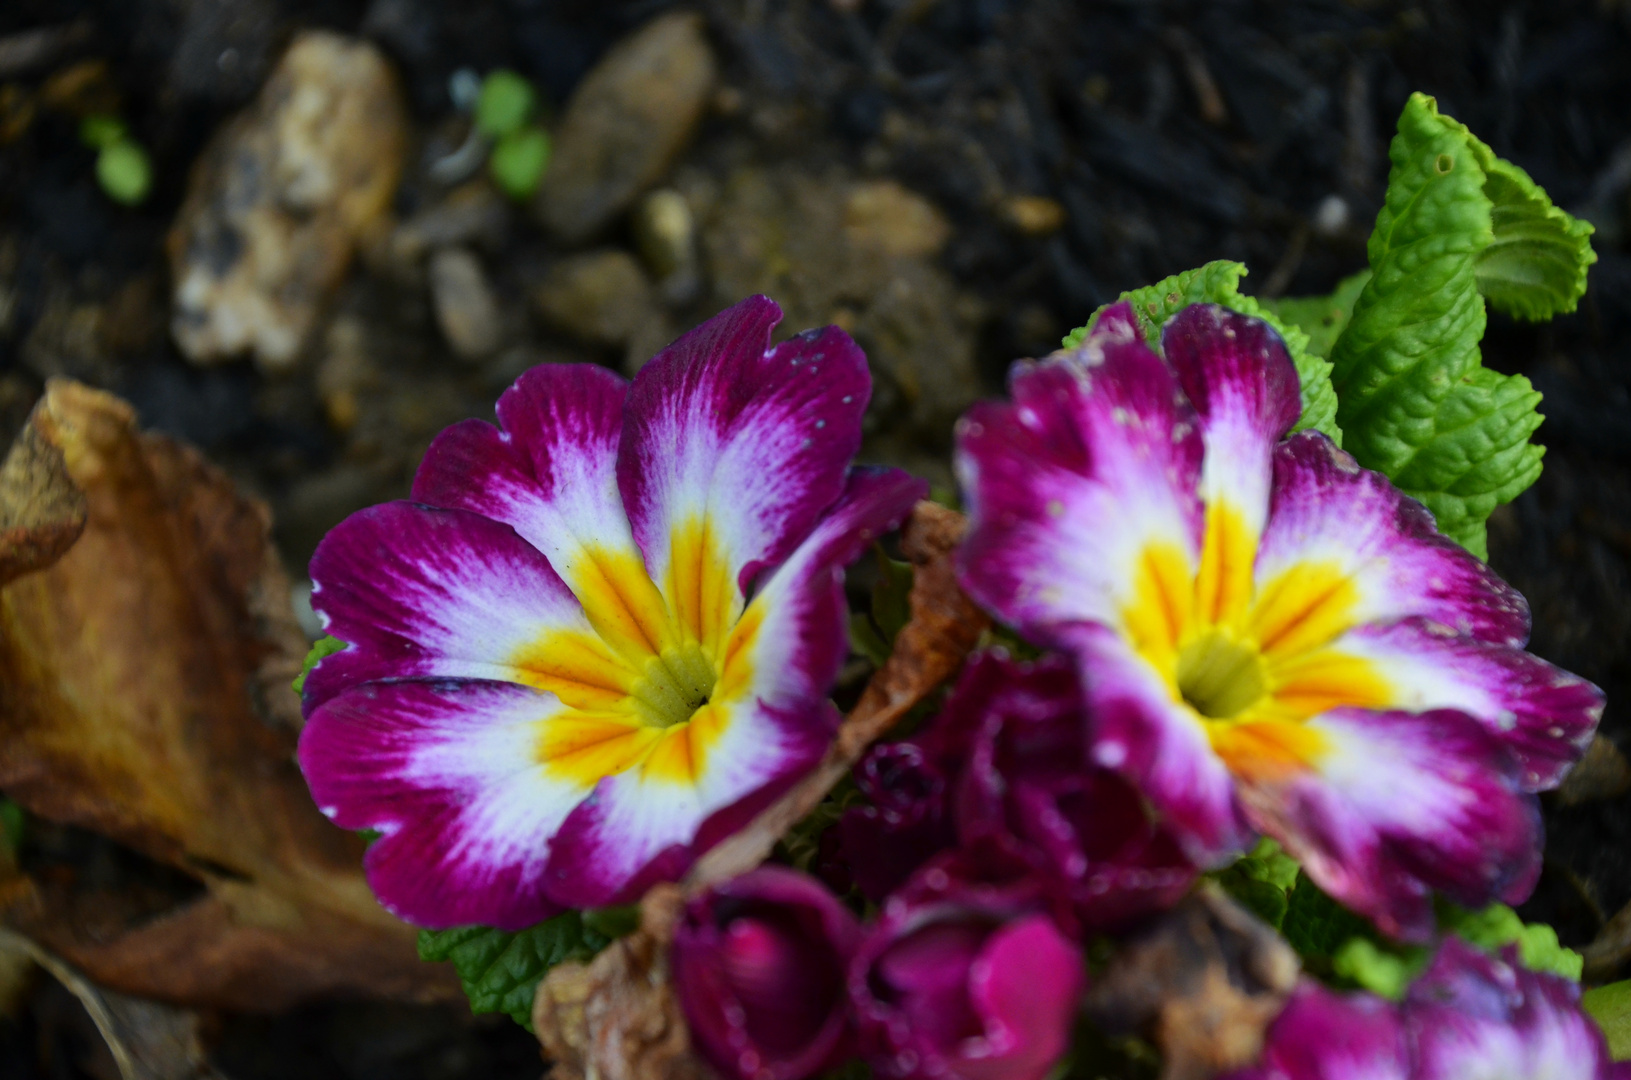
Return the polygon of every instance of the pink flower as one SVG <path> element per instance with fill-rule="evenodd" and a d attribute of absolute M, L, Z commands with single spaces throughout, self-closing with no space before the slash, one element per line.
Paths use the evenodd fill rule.
<path fill-rule="evenodd" d="M 1232 1075 L 1229 1080 L 1562 1080 L 1628 1080 L 1631 1065 L 1611 1063 L 1602 1032 L 1579 1005 L 1579 985 L 1559 976 L 1529 971 L 1519 964 L 1511 947 L 1497 958 L 1453 938 L 1445 943 L 1429 968 L 1413 985 L 1399 1006 L 1368 994 L 1337 995 L 1309 981 L 1300 987 L 1270 1029 L 1259 1065 Z"/>
<path fill-rule="evenodd" d="M 837 1063 L 850 1050 L 845 975 L 861 934 L 854 916 L 815 880 L 789 869 L 769 865 L 736 878 L 692 901 L 678 926 L 671 954 L 673 983 L 687 1020 L 695 1049 L 723 1075 L 744 1080 L 801 1080 Z"/>
<path fill-rule="evenodd" d="M 1106 310 L 1086 342 L 1070 353 L 1013 368 L 1010 401 L 976 406 L 959 426 L 957 460 L 972 524 L 960 563 L 964 587 L 1027 637 L 1075 656 L 1095 729 L 1094 760 L 1137 784 L 1199 863 L 1217 866 L 1243 849 L 1257 830 L 1275 836 L 1323 889 L 1394 935 L 1429 935 L 1434 889 L 1467 906 L 1526 897 L 1539 870 L 1540 822 L 1533 792 L 1554 786 L 1590 740 L 1603 704 L 1597 688 L 1526 653 L 1528 610 L 1522 598 L 1467 552 L 1437 533 L 1428 511 L 1313 431 L 1285 437 L 1300 415 L 1297 376 L 1281 341 L 1264 323 L 1212 306 L 1192 306 L 1166 326 L 1161 356 L 1147 345 L 1127 304 Z"/>
<path fill-rule="evenodd" d="M 315 667 L 305 685 L 300 761 L 318 806 L 342 827 L 380 831 L 367 856 L 368 878 L 384 904 L 407 920 L 435 928 L 477 922 L 515 930 L 563 909 L 626 902 L 655 880 L 672 877 L 820 760 L 839 719 L 827 694 L 847 651 L 841 568 L 905 516 L 925 486 L 898 471 L 850 468 L 871 386 L 864 356 L 840 329 L 811 330 L 771 347 L 780 309 L 761 296 L 726 311 L 661 351 L 630 383 L 595 365 L 542 365 L 526 373 L 498 401 L 499 428 L 471 419 L 445 430 L 430 447 L 413 485 L 413 501 L 376 506 L 351 516 L 326 537 L 312 560 L 313 604 L 332 635 L 350 644 Z"/>
<path fill-rule="evenodd" d="M 1050 916 L 1044 889 L 1028 880 L 979 880 L 966 873 L 966 856 L 954 854 L 932 861 L 884 905 L 883 914 L 852 961 L 849 983 L 864 1056 L 878 1075 L 901 1080 L 950 1077 L 965 1080 L 1042 1080 L 1068 1046 L 1073 1021 L 1086 978 L 1081 953 Z"/>

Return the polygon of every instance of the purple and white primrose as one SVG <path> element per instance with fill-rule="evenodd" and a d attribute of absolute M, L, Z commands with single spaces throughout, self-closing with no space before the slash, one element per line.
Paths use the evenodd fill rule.
<path fill-rule="evenodd" d="M 1010 401 L 977 405 L 959 425 L 957 463 L 972 524 L 960 557 L 961 581 L 972 596 L 1033 641 L 1075 654 L 1083 679 L 1097 763 L 1119 770 L 1142 789 L 1199 863 L 1217 866 L 1261 831 L 1278 839 L 1323 889 L 1394 935 L 1421 938 L 1432 930 L 1432 889 L 1468 906 L 1526 897 L 1539 870 L 1540 824 L 1533 792 L 1555 786 L 1592 737 L 1603 703 L 1596 687 L 1523 651 L 1529 623 L 1526 602 L 1481 562 L 1437 532 L 1429 512 L 1314 431 L 1285 438 L 1300 414 L 1298 377 L 1280 339 L 1265 323 L 1210 305 L 1191 306 L 1167 324 L 1160 354 L 1148 347 L 1126 303 L 1105 311 L 1089 338 L 1074 351 L 1014 366 Z"/>
<path fill-rule="evenodd" d="M 1339 995 L 1309 981 L 1300 986 L 1269 1030 L 1259 1065 L 1229 1075 L 1228 1080 L 1611 1080 L 1631 1080 L 1631 1063 L 1613 1064 L 1602 1032 L 1580 1006 L 1580 986 L 1560 976 L 1529 971 L 1519 964 L 1512 948 L 1492 957 L 1458 939 L 1448 939 L 1402 1003 L 1396 1004 L 1366 993 Z"/>
<path fill-rule="evenodd" d="M 306 680 L 300 762 L 319 807 L 343 828 L 379 830 L 365 863 L 381 902 L 405 919 L 431 928 L 473 923 L 520 929 L 562 909 L 625 902 L 656 880 L 674 877 L 816 763 L 834 734 L 839 716 L 826 695 L 847 652 L 842 567 L 905 517 L 926 486 L 900 471 L 851 467 L 871 386 L 865 357 L 849 337 L 833 326 L 769 345 L 781 312 L 767 297 L 750 298 L 700 326 L 655 356 L 630 383 L 595 365 L 542 365 L 527 372 L 497 402 L 499 427 L 471 419 L 448 428 L 432 443 L 406 500 L 356 512 L 326 536 L 312 560 L 313 604 L 331 634 L 350 645 L 323 660 Z"/>

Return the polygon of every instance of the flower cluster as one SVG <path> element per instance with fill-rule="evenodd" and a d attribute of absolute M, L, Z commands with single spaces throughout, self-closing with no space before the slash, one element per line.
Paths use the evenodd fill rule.
<path fill-rule="evenodd" d="M 1611 1064 L 1602 1031 L 1579 1009 L 1580 989 L 1570 979 L 1524 970 L 1511 947 L 1497 958 L 1450 938 L 1400 1005 L 1366 994 L 1339 996 L 1311 982 L 1303 983 L 1270 1029 L 1260 1065 L 1232 1075 L 1228 1080 L 1404 1080 L 1626 1080 L 1631 1077 L 1631 1063 Z"/>
<path fill-rule="evenodd" d="M 1430 941 L 1435 894 L 1470 908 L 1528 897 L 1540 868 L 1539 791 L 1555 786 L 1591 738 L 1603 704 L 1596 687 L 1528 653 L 1525 600 L 1437 528 L 1428 511 L 1317 432 L 1291 433 L 1303 414 L 1298 375 L 1281 339 L 1266 323 L 1211 304 L 1184 308 L 1152 346 L 1122 303 L 1070 350 L 1013 368 L 1009 400 L 976 406 L 957 428 L 956 466 L 969 518 L 956 566 L 961 587 L 1041 658 L 994 646 L 971 656 L 936 716 L 906 738 L 873 746 L 853 772 L 862 799 L 824 837 L 823 883 L 787 866 L 766 866 L 691 897 L 672 941 L 671 973 L 695 1051 L 729 1079 L 802 1080 L 857 1056 L 891 1080 L 1043 1080 L 1069 1046 L 1087 979 L 1084 942 L 1152 919 L 1264 834 L 1276 840 L 1318 887 L 1395 939 Z M 598 367 L 544 366 L 526 373 L 498 403 L 499 427 L 467 420 L 435 440 L 406 501 L 359 512 L 332 532 L 313 558 L 314 606 L 344 645 L 307 679 L 301 763 L 320 807 L 341 826 L 379 832 L 366 860 L 371 882 L 386 906 L 420 925 L 523 928 L 564 910 L 632 902 L 656 881 L 681 879 L 693 862 L 816 767 L 839 728 L 829 693 L 846 655 L 843 567 L 902 521 L 926 487 L 899 471 L 852 466 L 871 385 L 863 355 L 836 327 L 771 344 L 776 305 L 754 297 L 679 339 L 628 383 Z M 1270 1032 L 1263 1062 L 1237 1080 L 1611 1075 L 1601 1036 L 1579 1010 L 1573 986 L 1450 941 L 1401 1006 L 1305 985 Z"/>

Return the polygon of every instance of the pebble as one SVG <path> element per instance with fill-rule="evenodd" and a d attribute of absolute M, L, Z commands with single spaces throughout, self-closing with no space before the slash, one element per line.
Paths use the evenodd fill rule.
<path fill-rule="evenodd" d="M 641 193 L 661 181 L 690 140 L 712 95 L 717 75 L 716 59 L 703 31 L 703 18 L 696 13 L 678 12 L 658 17 L 613 47 L 589 73 L 568 102 L 555 135 L 552 161 L 533 204 L 540 221 L 563 241 L 576 244 L 591 237 L 632 204 Z"/>
<path fill-rule="evenodd" d="M 378 227 L 390 205 L 403 165 L 409 128 L 395 78 L 383 56 L 370 43 L 316 30 L 296 37 L 252 105 L 218 133 L 197 164 L 168 242 L 174 284 L 171 332 L 182 353 L 195 364 L 208 365 L 249 353 L 267 371 L 287 369 L 298 359 L 322 309 L 343 277 L 360 239 Z"/>
<path fill-rule="evenodd" d="M 605 347 L 628 346 L 642 326 L 658 320 L 652 288 L 634 255 L 619 249 L 607 249 L 569 257 L 555 264 L 533 295 L 538 310 L 551 326 L 585 343 Z"/>
<path fill-rule="evenodd" d="M 1004 200 L 1001 207 L 1002 216 L 1014 229 L 1027 236 L 1046 236 L 1058 231 L 1066 222 L 1065 208 L 1057 201 L 1046 196 L 1026 195 L 1014 195 Z"/>
<path fill-rule="evenodd" d="M 673 306 L 685 305 L 696 299 L 702 288 L 698 257 L 695 216 L 685 195 L 671 188 L 664 188 L 648 193 L 637 206 L 632 221 L 633 237 L 647 268 L 657 282 L 663 300 Z"/>
<path fill-rule="evenodd" d="M 852 243 L 894 256 L 931 256 L 939 253 L 950 238 L 951 228 L 943 214 L 927 200 L 892 180 L 860 182 L 853 187 L 845 204 L 844 227 Z"/>
<path fill-rule="evenodd" d="M 450 247 L 439 250 L 431 257 L 429 265 L 429 282 L 437 322 L 451 348 L 461 359 L 478 360 L 494 353 L 503 340 L 499 308 L 479 259 L 466 248 Z"/>

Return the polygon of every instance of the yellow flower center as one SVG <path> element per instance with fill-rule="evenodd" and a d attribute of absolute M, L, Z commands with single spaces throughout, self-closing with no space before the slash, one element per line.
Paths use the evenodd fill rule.
<path fill-rule="evenodd" d="M 1202 549 L 1198 563 L 1177 545 L 1152 542 L 1140 555 L 1121 626 L 1133 646 L 1167 682 L 1174 701 L 1184 704 L 1204 727 L 1214 750 L 1238 776 L 1274 776 L 1309 765 L 1325 750 L 1325 739 L 1305 725 L 1309 719 L 1337 706 L 1381 707 L 1391 698 L 1391 689 L 1371 661 L 1342 648 L 1338 639 L 1359 620 L 1359 595 L 1354 584 L 1336 563 L 1312 559 L 1294 564 L 1260 584 L 1255 578 L 1257 533 L 1234 507 L 1222 502 L 1209 506 Z"/>
<path fill-rule="evenodd" d="M 728 728 L 732 708 L 741 704 L 752 684 L 754 643 L 763 614 L 744 604 L 725 554 L 704 522 L 692 522 L 674 531 L 668 568 L 660 584 L 652 579 L 638 553 L 587 546 L 553 556 L 555 568 L 580 602 L 593 632 L 550 630 L 508 659 L 514 679 L 555 695 L 566 708 L 541 724 L 536 758 L 552 774 L 589 786 L 603 777 L 638 768 L 654 780 L 694 785 L 706 767 L 709 751 Z"/>

